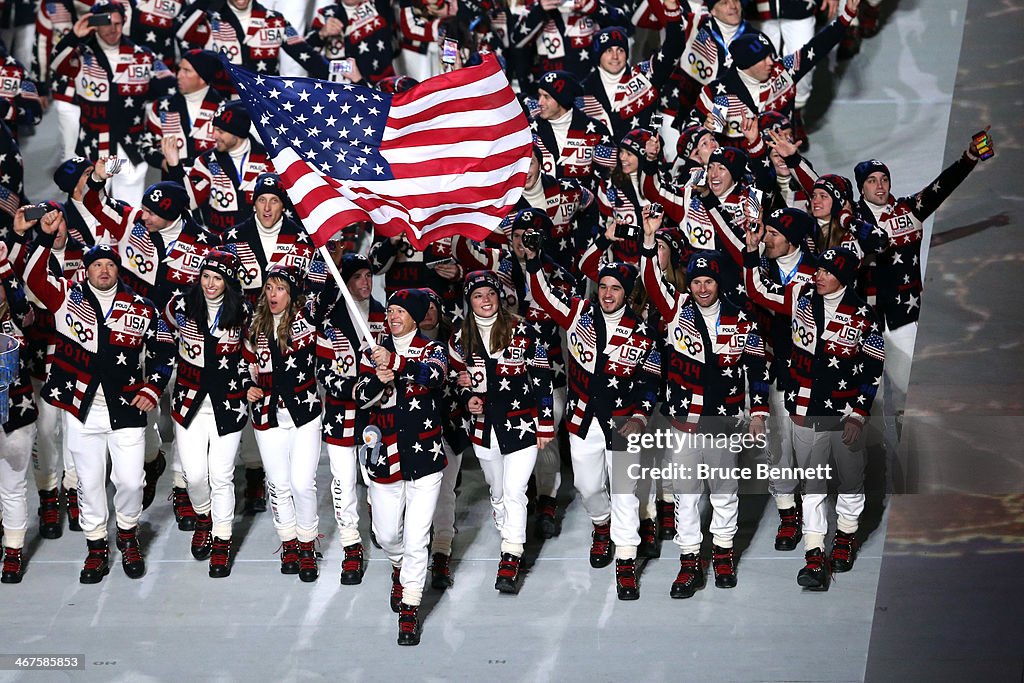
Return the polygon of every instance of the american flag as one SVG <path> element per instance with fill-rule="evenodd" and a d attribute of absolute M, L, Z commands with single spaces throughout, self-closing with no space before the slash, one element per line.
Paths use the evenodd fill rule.
<path fill-rule="evenodd" d="M 231 65 L 226 65 L 297 211 L 317 247 L 324 245 L 332 234 L 354 222 L 371 220 L 378 234 L 389 237 L 404 233 L 412 246 L 420 250 L 433 241 L 458 234 L 480 241 L 488 237 L 520 198 L 530 161 L 532 136 L 526 119 L 495 57 L 487 55 L 482 64 L 443 74 L 395 96 L 357 85 L 302 78 L 279 78 L 255 74 Z"/>
<path fill-rule="evenodd" d="M 718 62 L 718 55 L 716 45 L 710 32 L 703 27 L 698 33 L 693 44 L 694 51 L 705 59 L 708 66 L 717 66 Z"/>
<path fill-rule="evenodd" d="M 87 326 L 91 326 L 96 324 L 97 320 L 94 310 L 90 304 L 85 301 L 83 292 L 81 287 L 74 287 L 71 291 L 68 309 L 74 319 L 80 320 Z"/>
<path fill-rule="evenodd" d="M 74 23 L 74 19 L 64 4 L 60 2 L 46 2 L 46 12 L 49 16 L 52 24 L 70 24 Z"/>
<path fill-rule="evenodd" d="M 6 187 L 0 185 L 0 208 L 12 216 L 16 214 L 21 205 L 20 196 Z"/>

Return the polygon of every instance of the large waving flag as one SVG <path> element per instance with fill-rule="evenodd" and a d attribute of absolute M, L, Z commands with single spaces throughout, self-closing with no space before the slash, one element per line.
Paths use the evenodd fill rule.
<path fill-rule="evenodd" d="M 233 65 L 225 64 L 298 213 L 317 246 L 322 246 L 334 232 L 354 222 L 371 220 L 378 235 L 393 236 L 404 232 L 412 246 L 421 249 L 430 242 L 458 234 L 480 241 L 498 230 L 500 222 L 520 198 L 530 162 L 532 138 L 525 116 L 495 57 L 486 55 L 482 64 L 438 76 L 395 96 L 361 86 L 302 78 L 282 78 L 255 74 Z"/>

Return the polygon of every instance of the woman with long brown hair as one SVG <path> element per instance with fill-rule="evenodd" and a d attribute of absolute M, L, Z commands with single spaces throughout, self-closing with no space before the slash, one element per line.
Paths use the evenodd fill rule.
<path fill-rule="evenodd" d="M 314 541 L 319 537 L 315 477 L 320 454 L 321 407 L 316 381 L 315 353 L 317 332 L 313 314 L 313 300 L 307 301 L 302 292 L 303 284 L 299 270 L 293 266 L 275 266 L 268 270 L 263 291 L 257 304 L 246 343 L 246 355 L 258 384 L 247 392 L 256 439 L 266 475 L 275 528 L 281 541 L 281 573 L 297 574 L 303 582 L 315 581 L 319 575 Z"/>
<path fill-rule="evenodd" d="M 537 341 L 535 330 L 501 304 L 502 285 L 496 274 L 490 271 L 475 271 L 466 276 L 465 292 L 468 308 L 461 330 L 452 336 L 449 353 L 452 371 L 458 373 L 460 391 L 468 411 L 474 416 L 471 437 L 474 450 L 489 487 L 495 525 L 501 535 L 501 553 L 495 587 L 500 592 L 513 594 L 518 591 L 519 568 L 526 538 L 527 506 L 527 486 L 539 451 L 554 437 L 552 380 L 546 347 Z"/>
<path fill-rule="evenodd" d="M 209 251 L 200 266 L 200 277 L 187 292 L 172 298 L 163 312 L 164 321 L 177 349 L 175 385 L 171 397 L 171 416 L 174 421 L 175 437 L 189 496 L 197 515 L 190 551 L 197 560 L 209 559 L 209 577 L 226 578 L 231 572 L 232 531 L 235 505 L 234 464 L 246 418 L 246 392 L 254 384 L 244 358 L 243 341 L 249 309 L 244 299 L 239 275 L 241 263 L 235 255 L 221 250 Z"/>

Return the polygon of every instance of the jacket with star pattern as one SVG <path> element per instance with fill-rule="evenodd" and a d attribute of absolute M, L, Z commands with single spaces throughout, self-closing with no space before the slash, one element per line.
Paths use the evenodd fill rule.
<path fill-rule="evenodd" d="M 751 415 L 768 416 L 769 377 L 763 341 L 753 316 L 724 296 L 719 296 L 720 309 L 716 329 L 710 330 L 697 304 L 688 293 L 677 292 L 663 277 L 657 258 L 657 249 L 644 246 L 641 250 L 641 276 L 650 298 L 664 322 L 666 334 L 664 369 L 667 388 L 661 412 L 678 428 L 687 431 L 706 429 L 717 419 L 739 417 L 742 413 L 749 393 Z"/>
<path fill-rule="evenodd" d="M 25 289 L 22 282 L 15 273 L 9 261 L 5 259 L 0 262 L 0 284 L 3 288 L 6 299 L 6 304 L 0 317 L 0 332 L 13 338 L 20 343 L 17 374 L 7 389 L 8 419 L 2 426 L 6 435 L 37 420 L 38 412 L 34 400 L 30 369 L 31 355 L 27 352 L 25 336 L 22 331 L 31 327 L 25 320 L 31 309 L 26 297 Z"/>
<path fill-rule="evenodd" d="M 467 354 L 460 329 L 454 333 L 448 345 L 453 382 L 460 371 L 468 371 L 473 387 L 459 387 L 458 392 L 465 404 L 474 396 L 483 399 L 484 409 L 480 415 L 470 415 L 472 443 L 482 447 L 496 447 L 505 455 L 536 445 L 538 437 L 554 438 L 552 376 L 546 348 L 538 333 L 528 321 L 519 320 L 506 347 L 495 357 L 483 352 L 483 343 L 479 335 L 476 341 L 477 353 Z M 492 432 L 497 438 L 497 444 L 492 444 Z"/>
<path fill-rule="evenodd" d="M 646 324 L 626 305 L 621 318 L 609 336 L 602 312 L 591 300 L 565 294 L 550 285 L 538 257 L 527 261 L 531 288 L 538 303 L 566 333 L 568 388 L 565 419 L 569 433 L 583 437 L 595 423 L 601 427 L 605 436 L 606 447 L 612 450 L 623 450 L 626 446 L 625 438 L 618 431 L 625 421 L 633 419 L 645 426 L 657 402 L 661 370 L 661 357 L 655 341 Z"/>
<path fill-rule="evenodd" d="M 316 367 L 317 308 L 316 297 L 309 297 L 292 322 L 287 347 L 282 351 L 276 341 L 260 331 L 254 339 L 246 338 L 243 352 L 256 384 L 263 392 L 263 398 L 250 404 L 254 429 L 262 431 L 278 426 L 277 410 L 286 407 L 296 427 L 304 425 L 321 416 L 321 403 L 317 386 Z"/>
<path fill-rule="evenodd" d="M 379 379 L 368 349 L 364 349 L 360 357 L 359 374 L 355 391 L 358 408 L 369 410 L 369 426 L 379 431 L 380 438 L 375 446 L 364 451 L 366 468 L 370 478 L 377 483 L 393 483 L 404 480 L 414 480 L 442 471 L 447 463 L 443 447 L 445 417 L 442 413 L 444 384 L 447 380 L 449 367 L 448 356 L 444 344 L 429 339 L 417 331 L 405 355 L 396 353 L 392 335 L 384 334 L 379 345 L 392 352 L 390 369 L 395 372 L 394 380 L 385 384 Z"/>
<path fill-rule="evenodd" d="M 225 329 L 218 326 L 211 330 L 205 311 L 200 322 L 186 316 L 186 295 L 175 295 L 162 312 L 166 330 L 157 333 L 166 336 L 165 341 L 176 346 L 176 378 L 171 397 L 171 414 L 176 423 L 187 429 L 198 413 L 205 399 L 209 397 L 214 414 L 218 434 L 222 436 L 242 430 L 248 416 L 247 389 L 256 386 L 249 371 L 249 365 L 243 354 L 243 343 L 247 330 L 244 326 Z"/>
<path fill-rule="evenodd" d="M 182 10 L 178 38 L 189 47 L 207 49 L 216 53 L 223 53 L 231 63 L 240 65 L 255 73 L 279 74 L 280 53 L 282 49 L 314 78 L 328 79 L 328 67 L 325 58 L 310 46 L 305 40 L 278 12 L 267 9 L 254 0 L 250 5 L 251 17 L 244 29 L 237 16 L 227 5 L 225 0 L 198 0 Z"/>
<path fill-rule="evenodd" d="M 360 358 L 365 345 L 361 335 L 356 329 L 346 305 L 340 304 L 334 307 L 317 333 L 317 375 L 324 392 L 324 416 L 322 430 L 322 438 L 325 443 L 350 447 L 362 443 L 362 431 L 369 421 L 368 412 L 359 408 L 356 391 Z M 369 304 L 369 316 L 368 325 L 375 339 L 379 340 L 385 332 L 385 309 L 381 303 L 371 298 Z"/>
<path fill-rule="evenodd" d="M 122 37 L 115 64 L 111 64 L 95 37 L 79 38 L 70 30 L 55 48 L 52 64 L 52 88 L 53 98 L 79 105 L 81 129 L 76 149 L 78 155 L 93 159 L 116 154 L 126 156 L 135 164 L 144 162 L 141 142 L 145 128 L 146 103 L 174 92 L 176 83 L 173 73 L 148 49 Z"/>
<path fill-rule="evenodd" d="M 219 245 L 219 240 L 196 223 L 188 215 L 182 216 L 180 236 L 170 244 L 164 244 L 163 237 L 159 232 L 149 232 L 141 220 L 141 210 L 122 203 L 106 201 L 102 184 L 89 177 L 83 199 L 85 206 L 98 221 L 101 230 L 111 235 L 122 262 L 119 275 L 135 292 L 149 298 L 161 311 L 175 294 L 181 294 L 198 279 L 202 260 L 208 252 Z"/>
<path fill-rule="evenodd" d="M 30 288 L 44 305 L 55 312 L 56 338 L 50 361 L 49 375 L 41 391 L 42 397 L 50 404 L 67 411 L 82 422 L 86 420 L 98 388 L 102 387 L 112 429 L 146 427 L 146 413 L 131 405 L 131 401 L 138 395 L 157 403 L 170 378 L 174 353 L 173 345 L 166 340 L 164 323 L 152 302 L 135 293 L 120 280 L 116 285 L 117 291 L 110 311 L 103 311 L 87 283 L 75 284 L 66 279 L 53 277 L 48 266 L 54 236 L 43 233 L 38 238 L 40 247 L 30 256 L 26 270 L 26 280 Z"/>

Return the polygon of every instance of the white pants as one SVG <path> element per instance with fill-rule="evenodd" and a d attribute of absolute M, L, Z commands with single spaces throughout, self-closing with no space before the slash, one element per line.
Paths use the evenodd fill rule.
<path fill-rule="evenodd" d="M 557 430 L 563 419 L 566 400 L 566 387 L 561 387 L 553 390 L 553 403 L 554 423 L 556 430 L 556 437 L 542 449 L 538 452 L 534 471 L 538 496 L 556 497 L 561 484 L 561 463 Z"/>
<path fill-rule="evenodd" d="M 36 437 L 36 445 L 32 457 L 33 471 L 37 489 L 47 491 L 57 488 L 61 481 L 61 475 L 63 471 L 63 485 L 65 489 L 77 488 L 77 479 L 72 462 L 64 441 L 64 422 L 67 412 L 48 403 L 41 397 L 40 391 L 43 384 L 42 380 L 32 379 L 36 406 L 38 410 Z"/>
<path fill-rule="evenodd" d="M 218 434 L 215 415 L 208 396 L 187 429 L 175 422 L 174 427 L 175 439 L 190 500 L 197 514 L 211 514 L 213 523 L 213 536 L 226 540 L 231 538 L 235 504 L 234 475 L 234 458 L 242 432 L 238 431 L 222 436 Z"/>
<path fill-rule="evenodd" d="M 773 467 L 792 468 L 795 464 L 792 436 L 793 422 L 785 406 L 784 393 L 774 383 L 769 389 L 770 415 L 768 422 L 768 446 L 769 464 Z M 791 478 L 769 479 L 769 491 L 775 499 L 778 509 L 789 509 L 795 504 L 795 494 L 801 484 L 798 480 Z"/>
<path fill-rule="evenodd" d="M 637 496 L 640 502 L 640 508 L 639 512 L 641 520 L 654 520 L 658 518 L 656 501 L 674 502 L 672 483 L 671 479 L 644 477 L 637 482 Z M 640 454 L 640 462 L 643 467 L 661 467 L 672 462 L 672 452 L 666 449 L 648 449 L 644 448 Z M 655 408 L 646 431 L 652 433 L 656 430 L 667 428 L 667 423 L 660 413 L 660 403 Z"/>
<path fill-rule="evenodd" d="M 527 486 L 537 458 L 537 446 L 528 447 L 508 454 L 502 454 L 497 445 L 497 440 L 492 431 L 491 440 L 493 447 L 473 446 L 490 491 L 490 498 L 495 524 L 502 537 L 501 551 L 522 556 L 526 537 L 527 509 Z"/>
<path fill-rule="evenodd" d="M 32 447 L 36 432 L 36 425 L 32 423 L 7 434 L 0 427 L 0 508 L 3 514 L 3 543 L 4 547 L 19 548 L 23 547 L 28 523 L 27 486 L 27 471 L 31 457 Z"/>
<path fill-rule="evenodd" d="M 54 99 L 52 103 L 52 109 L 56 112 L 57 116 L 59 143 L 57 149 L 60 157 L 58 164 L 75 156 L 80 128 L 80 122 L 81 114 L 80 109 L 76 104 Z"/>
<path fill-rule="evenodd" d="M 117 154 L 125 160 L 119 172 L 108 181 L 106 189 L 109 196 L 123 201 L 134 207 L 140 206 L 146 185 L 146 176 L 149 166 L 143 161 L 136 165 L 127 158 L 122 149 Z"/>
<path fill-rule="evenodd" d="M 263 467 L 259 449 L 254 434 L 254 430 L 250 421 L 247 421 L 241 433 L 241 439 L 239 451 L 239 458 L 246 469 L 258 469 Z"/>
<path fill-rule="evenodd" d="M 339 528 L 340 539 L 343 547 L 362 542 L 358 527 L 359 523 L 357 480 L 361 473 L 356 447 L 326 444 L 332 476 L 331 492 L 335 518 Z M 365 472 L 363 477 L 365 482 Z"/>
<path fill-rule="evenodd" d="M 277 411 L 278 427 L 262 430 L 255 430 L 255 436 L 264 466 L 275 529 L 283 542 L 295 538 L 303 542 L 315 540 L 318 534 L 317 498 L 315 477 L 320 455 L 320 439 L 321 421 L 319 417 L 300 427 L 296 427 L 286 409 L 280 407 Z"/>
<path fill-rule="evenodd" d="M 672 454 L 674 462 L 679 465 L 682 477 L 675 485 L 675 513 L 676 533 L 675 542 L 683 553 L 698 553 L 703 539 L 699 503 L 706 483 L 710 491 L 709 499 L 712 506 L 712 517 L 709 529 L 715 545 L 727 548 L 731 547 L 738 527 L 738 481 L 734 478 L 715 478 L 706 481 L 698 477 L 697 466 L 702 464 L 717 468 L 737 466 L 738 454 L 730 451 L 728 447 L 716 447 L 709 443 L 705 445 L 684 446 Z"/>
<path fill-rule="evenodd" d="M 433 531 L 433 538 L 431 546 L 432 553 L 441 553 L 450 556 L 455 533 L 456 496 L 455 490 L 463 458 L 463 452 L 455 453 L 446 441 L 443 441 L 447 464 L 444 470 L 441 485 L 432 523 Z"/>
<path fill-rule="evenodd" d="M 140 427 L 112 430 L 106 405 L 91 405 L 85 423 L 70 414 L 64 419 L 68 448 L 78 476 L 78 491 L 81 527 L 87 540 L 99 540 L 107 538 L 108 512 L 106 490 L 108 449 L 110 454 L 110 481 L 116 487 L 113 499 L 118 529 L 129 530 L 137 526 L 142 510 L 143 489 L 145 481 L 144 467 L 145 427 Z"/>
<path fill-rule="evenodd" d="M 885 356 L 882 389 L 885 415 L 888 422 L 902 413 L 905 409 L 917 333 L 919 325 L 916 321 L 893 330 L 886 329 L 883 334 L 885 346 Z"/>
<path fill-rule="evenodd" d="M 832 474 L 838 478 L 838 496 L 836 505 L 838 529 L 851 534 L 857 530 L 859 517 L 865 506 L 864 483 L 864 472 L 866 464 L 866 453 L 863 433 L 851 447 L 842 442 L 842 431 L 817 431 L 813 428 L 793 424 L 794 451 L 797 466 L 803 468 L 829 464 L 830 458 L 835 466 Z M 803 529 L 806 549 L 824 548 L 824 539 L 828 529 L 826 503 L 828 481 L 820 479 L 808 479 L 805 483 L 805 492 L 802 503 L 803 517 Z"/>
<path fill-rule="evenodd" d="M 374 511 L 372 524 L 376 538 L 393 566 L 401 566 L 400 581 L 403 588 L 403 602 L 410 605 L 420 605 L 427 570 L 429 533 L 443 477 L 442 471 L 414 480 L 384 484 L 370 481 L 368 493 Z"/>
<path fill-rule="evenodd" d="M 628 553 L 630 548 L 635 555 L 635 549 L 639 544 L 639 500 L 635 494 L 635 481 L 622 476 L 616 478 L 616 482 L 624 486 L 632 482 L 633 490 L 609 494 L 607 482 L 612 478 L 613 458 L 618 460 L 615 467 L 626 473 L 628 466 L 626 452 L 612 451 L 606 448 L 604 432 L 596 420 L 592 422 L 584 439 L 570 433 L 569 439 L 575 486 L 581 497 L 584 507 L 594 524 L 599 524 L 611 520 L 611 537 L 617 548 L 617 557 L 624 559 L 629 557 L 618 553 Z"/>
<path fill-rule="evenodd" d="M 780 56 L 795 53 L 811 40 L 815 34 L 816 18 L 812 16 L 802 19 L 773 19 L 762 22 L 759 28 L 772 42 Z M 795 105 L 796 109 L 802 109 L 808 101 L 812 90 L 813 70 L 804 75 L 796 86 Z"/>

